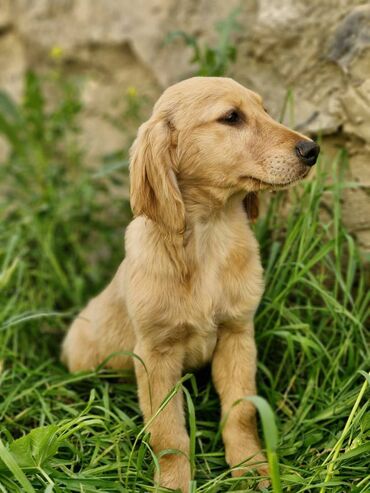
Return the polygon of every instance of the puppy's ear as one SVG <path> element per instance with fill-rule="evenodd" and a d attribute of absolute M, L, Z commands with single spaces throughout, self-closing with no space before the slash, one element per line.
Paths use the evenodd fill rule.
<path fill-rule="evenodd" d="M 244 207 L 245 210 L 250 221 L 254 222 L 257 220 L 259 213 L 259 201 L 257 193 L 253 192 L 249 192 L 244 199 L 243 203 Z"/>
<path fill-rule="evenodd" d="M 159 224 L 166 232 L 177 234 L 184 232 L 185 222 L 185 211 L 183 202 L 176 178 L 177 164 L 175 155 L 176 151 L 171 141 L 171 124 L 163 119 L 157 119 L 153 117 L 139 128 L 137 137 L 130 151 L 130 199 L 133 212 L 135 216 L 144 215 Z"/>

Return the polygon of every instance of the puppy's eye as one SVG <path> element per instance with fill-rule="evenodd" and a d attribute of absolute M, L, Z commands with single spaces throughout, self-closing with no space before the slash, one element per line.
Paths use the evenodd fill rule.
<path fill-rule="evenodd" d="M 219 119 L 218 121 L 225 124 L 230 125 L 236 125 L 240 124 L 243 120 L 242 116 L 237 110 L 233 110 L 231 111 L 230 111 Z"/>

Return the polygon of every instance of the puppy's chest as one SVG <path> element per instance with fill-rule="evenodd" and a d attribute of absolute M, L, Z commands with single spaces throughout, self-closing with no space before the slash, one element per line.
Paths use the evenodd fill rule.
<path fill-rule="evenodd" d="M 246 311 L 253 310 L 257 305 L 262 294 L 262 269 L 258 259 L 253 261 L 240 251 L 231 251 L 225 259 L 205 259 L 198 267 L 194 275 L 188 301 L 192 308 L 188 313 L 196 317 L 202 315 L 217 323 L 222 322 L 224 318 L 233 318 Z"/>
<path fill-rule="evenodd" d="M 211 330 L 229 319 L 237 318 L 250 311 L 254 311 L 260 300 L 263 291 L 262 270 L 257 253 L 252 255 L 241 247 L 229 249 L 222 255 L 206 255 L 199 261 L 193 274 L 188 295 L 183 306 L 186 312 L 187 324 L 199 330 Z"/>
<path fill-rule="evenodd" d="M 184 305 L 187 337 L 187 349 L 186 366 L 191 367 L 199 366 L 210 360 L 217 342 L 217 333 L 219 325 L 233 319 L 245 318 L 256 309 L 262 294 L 263 287 L 262 282 L 262 271 L 258 259 L 252 263 L 246 254 L 232 250 L 224 259 L 211 258 L 205 259 L 194 274 L 193 285 L 187 301 Z"/>

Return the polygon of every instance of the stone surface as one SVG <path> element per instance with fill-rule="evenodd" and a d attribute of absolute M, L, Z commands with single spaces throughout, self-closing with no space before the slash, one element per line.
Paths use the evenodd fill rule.
<path fill-rule="evenodd" d="M 344 217 L 351 231 L 355 233 L 362 248 L 369 251 L 370 211 L 369 197 L 370 175 L 370 3 L 364 0 L 282 0 L 278 2 L 269 0 L 228 1 L 218 0 L 138 0 L 134 2 L 125 0 L 0 0 L 0 86 L 17 98 L 21 96 L 24 71 L 29 67 L 45 72 L 56 69 L 55 53 L 59 54 L 58 69 L 77 76 L 82 80 L 82 95 L 85 107 L 82 124 L 83 132 L 82 138 L 91 162 L 97 162 L 102 155 L 113 152 L 122 146 L 120 134 L 105 116 L 119 114 L 127 89 L 133 86 L 151 101 L 169 84 L 193 74 L 195 68 L 190 64 L 191 50 L 179 39 L 169 45 L 162 42 L 170 31 L 183 30 L 197 36 L 201 42 L 215 42 L 215 23 L 226 17 L 231 10 L 241 5 L 238 21 L 241 27 L 234 37 L 238 50 L 238 61 L 231 67 L 229 75 L 262 94 L 272 115 L 277 117 L 283 113 L 283 121 L 303 132 L 321 136 L 324 150 L 334 155 L 340 147 L 347 147 L 350 157 L 351 180 L 357 181 L 359 188 L 346 192 L 344 199 Z"/>

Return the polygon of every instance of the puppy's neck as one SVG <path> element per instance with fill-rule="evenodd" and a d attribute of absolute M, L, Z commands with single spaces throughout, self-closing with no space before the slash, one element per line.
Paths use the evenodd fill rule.
<path fill-rule="evenodd" d="M 243 206 L 244 192 L 235 193 L 226 200 L 220 195 L 216 196 L 215 191 L 201 190 L 197 190 L 197 193 L 183 194 L 185 206 L 186 227 L 184 234 L 183 241 L 186 257 L 190 257 L 194 260 L 194 251 L 190 252 L 197 244 L 196 251 L 200 254 L 199 245 L 203 245 L 204 249 L 207 250 L 207 244 L 217 241 L 218 236 L 222 240 L 223 235 L 235 228 L 239 228 L 242 223 L 243 227 L 248 228 L 248 221 Z"/>
<path fill-rule="evenodd" d="M 226 192 L 224 188 L 217 188 L 208 186 L 194 187 L 182 187 L 182 197 L 185 205 L 186 231 L 191 231 L 197 224 L 213 224 L 222 218 L 229 214 L 233 214 L 241 205 L 246 194 L 245 192 L 234 192 L 228 189 Z"/>

